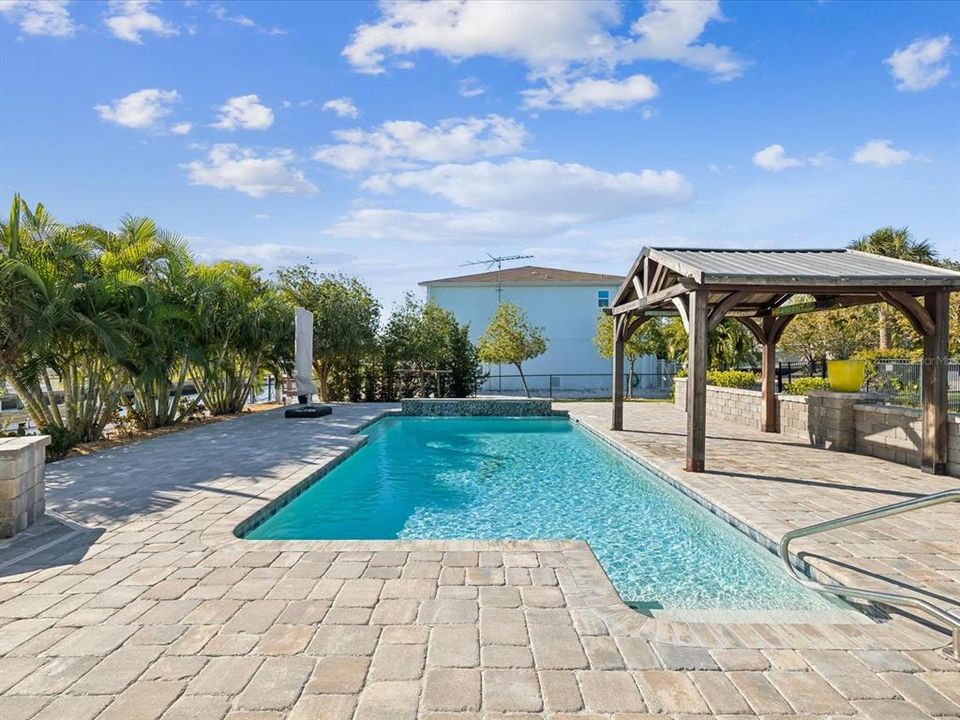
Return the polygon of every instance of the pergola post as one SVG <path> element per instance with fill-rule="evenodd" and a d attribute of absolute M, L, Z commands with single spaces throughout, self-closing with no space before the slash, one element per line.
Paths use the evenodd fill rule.
<path fill-rule="evenodd" d="M 933 322 L 933 332 L 923 336 L 923 360 L 921 372 L 922 422 L 921 447 L 921 469 L 926 472 L 944 476 L 947 472 L 947 405 L 949 314 L 949 292 L 943 290 L 924 295 L 924 306 Z"/>
<path fill-rule="evenodd" d="M 765 336 L 762 346 L 761 358 L 761 431 L 771 433 L 779 431 L 776 413 L 776 388 L 775 384 L 776 374 L 775 362 L 776 352 L 776 338 L 764 326 Z"/>
<path fill-rule="evenodd" d="M 623 430 L 623 394 L 624 342 L 622 330 L 628 316 L 614 316 L 613 331 L 614 335 L 612 373 L 612 417 L 611 430 Z"/>
<path fill-rule="evenodd" d="M 707 348 L 708 319 L 707 306 L 708 292 L 703 289 L 690 291 L 687 368 L 688 372 L 687 403 L 687 439 L 685 469 L 691 472 L 703 472 L 705 468 L 705 443 Z"/>

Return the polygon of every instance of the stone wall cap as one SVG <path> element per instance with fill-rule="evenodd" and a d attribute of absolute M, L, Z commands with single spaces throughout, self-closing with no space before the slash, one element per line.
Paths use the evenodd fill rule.
<path fill-rule="evenodd" d="M 36 435 L 34 436 L 26 436 L 6 437 L 0 438 L 0 455 L 7 455 L 17 453 L 24 449 L 38 446 L 45 447 L 50 443 L 51 439 L 50 435 Z"/>
<path fill-rule="evenodd" d="M 530 397 L 532 398 L 505 395 L 499 396 L 492 396 L 483 395 L 483 396 L 459 398 L 402 398 L 401 403 L 440 403 L 451 404 L 467 402 L 500 402 L 523 403 L 549 402 L 552 399 L 548 397 Z"/>
<path fill-rule="evenodd" d="M 899 415 L 915 417 L 920 417 L 922 413 L 921 409 L 902 406 L 895 406 L 871 404 L 857 404 L 853 407 L 856 410 L 889 415 Z"/>
<path fill-rule="evenodd" d="M 883 397 L 881 393 L 871 392 L 840 392 L 824 390 L 815 390 L 809 392 L 807 396 L 816 397 L 834 398 L 856 400 L 877 400 Z"/>

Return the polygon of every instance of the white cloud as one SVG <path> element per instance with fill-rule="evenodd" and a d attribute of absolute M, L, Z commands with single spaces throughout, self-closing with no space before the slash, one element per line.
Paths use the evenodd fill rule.
<path fill-rule="evenodd" d="M 231 15 L 223 4 L 215 2 L 208 5 L 209 12 L 220 21 L 234 24 L 243 27 L 253 29 L 262 34 L 275 35 L 284 35 L 288 32 L 278 27 L 265 27 L 260 25 L 250 17 L 241 14 Z"/>
<path fill-rule="evenodd" d="M 230 15 L 225 7 L 220 3 L 212 3 L 209 7 L 210 12 L 218 19 L 245 27 L 256 27 L 255 21 L 248 17 L 240 14 L 234 15 Z"/>
<path fill-rule="evenodd" d="M 290 150 L 279 150 L 260 156 L 254 150 L 240 147 L 234 144 L 217 144 L 210 149 L 206 162 L 198 160 L 182 166 L 188 170 L 190 184 L 211 186 L 220 189 L 233 189 L 254 197 L 263 197 L 270 194 L 298 194 L 303 195 L 315 193 L 318 189 L 304 176 L 303 172 L 292 167 L 295 157 Z"/>
<path fill-rule="evenodd" d="M 460 96 L 468 98 L 477 97 L 484 94 L 488 89 L 475 77 L 462 78 L 458 83 L 458 92 Z"/>
<path fill-rule="evenodd" d="M 730 80 L 740 76 L 746 64 L 728 47 L 697 43 L 710 21 L 722 22 L 724 17 L 720 9 L 720 0 L 652 0 L 645 5 L 645 13 L 633 24 L 632 29 L 640 38 L 634 42 L 628 43 L 624 49 L 625 58 L 669 61 L 709 73 L 717 80 Z"/>
<path fill-rule="evenodd" d="M 360 112 L 349 97 L 342 97 L 332 99 L 324 103 L 322 107 L 323 111 L 331 111 L 340 117 L 357 118 Z"/>
<path fill-rule="evenodd" d="M 192 130 L 193 124 L 189 122 L 181 122 L 171 125 L 170 132 L 177 135 L 184 135 L 189 134 Z"/>
<path fill-rule="evenodd" d="M 551 235 L 562 229 L 564 224 L 561 220 L 551 221 L 547 217 L 534 224 L 529 217 L 512 213 L 482 212 L 416 212 L 377 208 L 353 210 L 324 232 L 331 236 L 354 239 L 400 241 L 416 243 L 484 245 L 498 239 Z"/>
<path fill-rule="evenodd" d="M 765 170 L 776 172 L 791 168 L 805 166 L 822 166 L 828 163 L 830 159 L 827 154 L 822 152 L 815 155 L 804 157 L 788 157 L 784 147 L 779 144 L 773 144 L 758 151 L 752 156 L 753 164 Z M 713 171 L 713 165 L 710 170 Z"/>
<path fill-rule="evenodd" d="M 551 2 L 505 2 L 501 0 L 460 0 L 440 3 L 414 2 L 381 2 L 381 16 L 375 23 L 359 25 L 343 54 L 358 72 L 381 73 L 387 60 L 422 51 L 431 51 L 454 61 L 477 56 L 497 56 L 525 63 L 533 80 L 547 80 L 546 87 L 532 88 L 534 101 L 564 108 L 565 103 L 549 101 L 563 86 L 604 82 L 598 75 L 613 75 L 619 66 L 642 60 L 668 61 L 708 73 L 716 80 L 729 80 L 741 75 L 746 64 L 728 47 L 698 42 L 710 22 L 724 20 L 717 0 L 651 0 L 644 5 L 645 13 L 624 32 L 621 5 L 614 0 L 555 0 Z M 610 79 L 608 88 L 593 87 L 594 91 L 605 97 L 627 81 Z M 634 80 L 633 93 L 639 92 L 638 80 Z M 621 107 L 625 88 L 619 87 Z"/>
<path fill-rule="evenodd" d="M 564 64 L 600 55 L 609 57 L 615 51 L 615 43 L 606 31 L 608 25 L 619 22 L 619 10 L 614 3 L 563 2 L 550 5 L 550 12 L 544 12 L 545 5 L 538 3 L 508 3 L 493 1 L 460 0 L 446 3 L 386 2 L 380 4 L 381 16 L 377 23 L 359 26 L 343 54 L 358 71 L 370 73 L 383 72 L 383 62 L 391 55 L 401 56 L 424 50 L 431 51 L 452 59 L 457 59 L 480 55 L 494 55 L 522 61 L 530 66 L 541 67 L 556 64 Z"/>
<path fill-rule="evenodd" d="M 110 31 L 116 38 L 135 43 L 142 43 L 142 34 L 151 33 L 162 37 L 178 35 L 179 31 L 172 23 L 151 12 L 151 6 L 158 4 L 155 0 L 111 0 L 107 16 L 104 21 Z"/>
<path fill-rule="evenodd" d="M 211 250 L 213 255 L 223 258 L 238 258 L 273 268 L 279 265 L 304 262 L 329 267 L 341 266 L 357 260 L 355 255 L 341 251 L 324 249 L 316 246 L 273 243 L 257 243 L 249 245 L 229 244 L 220 246 Z"/>
<path fill-rule="evenodd" d="M 856 150 L 851 158 L 852 162 L 860 164 L 870 164 L 880 166 L 898 165 L 913 159 L 913 155 L 908 151 L 895 149 L 892 145 L 892 141 L 885 139 L 874 139 L 867 142 Z"/>
<path fill-rule="evenodd" d="M 387 208 L 365 208 L 352 211 L 326 232 L 341 237 L 433 243 L 484 244 L 492 240 L 550 236 L 571 231 L 583 223 L 621 219 L 683 203 L 689 198 L 692 189 L 682 175 L 673 171 L 642 170 L 635 173 L 609 173 L 578 164 L 562 164 L 547 160 L 513 159 L 502 163 L 446 164 L 423 170 L 375 175 L 364 184 L 365 189 L 389 194 L 399 190 L 416 190 L 448 201 L 455 207 L 449 211 L 416 212 Z"/>
<path fill-rule="evenodd" d="M 336 131 L 332 134 L 341 143 L 323 147 L 316 151 L 314 159 L 345 170 L 358 171 L 373 167 L 408 165 L 412 163 L 463 161 L 481 157 L 490 157 L 515 153 L 522 148 L 527 136 L 524 126 L 515 120 L 496 115 L 483 118 L 474 117 L 446 119 L 431 127 L 416 121 L 388 121 L 371 131 L 357 129 Z"/>
<path fill-rule="evenodd" d="M 524 106 L 533 109 L 562 109 L 586 112 L 596 109 L 611 109 L 620 110 L 651 99 L 658 94 L 659 88 L 647 75 L 637 74 L 620 80 L 585 78 L 571 82 L 564 80 L 548 83 L 547 87 L 526 90 L 521 93 L 525 97 Z"/>
<path fill-rule="evenodd" d="M 471 164 L 442 164 L 428 169 L 376 175 L 365 181 L 364 187 L 381 193 L 399 189 L 412 188 L 431 195 L 442 197 L 461 207 L 495 211 L 549 214 L 575 221 L 596 220 L 628 215 L 685 201 L 689 196 L 691 188 L 683 176 L 672 170 L 657 171 L 647 169 L 636 172 L 610 173 L 579 164 L 563 164 L 553 161 L 514 158 L 501 163 L 485 161 Z"/>
<path fill-rule="evenodd" d="M 902 49 L 896 50 L 891 56 L 884 60 L 896 82 L 896 88 L 901 91 L 918 91 L 934 87 L 949 75 L 949 67 L 946 61 L 952 38 L 945 34 L 934 38 L 919 39 Z"/>
<path fill-rule="evenodd" d="M 130 128 L 148 130 L 159 130 L 161 120 L 172 112 L 171 105 L 181 99 L 177 90 L 164 90 L 156 88 L 146 88 L 113 101 L 111 105 L 96 105 L 94 108 L 102 120 Z M 177 132 L 176 128 L 171 131 Z"/>
<path fill-rule="evenodd" d="M 27 35 L 63 37 L 72 36 L 78 30 L 68 10 L 69 0 L 0 0 L 0 12 L 11 22 L 17 24 L 21 32 Z"/>
<path fill-rule="evenodd" d="M 261 130 L 269 128 L 273 124 L 274 118 L 272 110 L 260 102 L 257 94 L 248 95 L 229 98 L 226 103 L 219 108 L 218 120 L 212 127 L 225 130 L 233 130 L 238 128 L 252 130 Z"/>

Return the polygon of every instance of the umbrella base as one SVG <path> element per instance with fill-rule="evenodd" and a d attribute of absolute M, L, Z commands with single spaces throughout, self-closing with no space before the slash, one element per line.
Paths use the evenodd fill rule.
<path fill-rule="evenodd" d="M 284 418 L 316 418 L 332 414 L 332 407 L 328 405 L 295 405 L 285 409 L 284 414 Z"/>

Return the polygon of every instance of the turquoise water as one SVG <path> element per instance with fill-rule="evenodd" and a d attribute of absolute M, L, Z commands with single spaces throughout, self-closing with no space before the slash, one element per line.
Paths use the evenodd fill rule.
<path fill-rule="evenodd" d="M 377 422 L 366 431 L 370 442 L 245 536 L 252 539 L 586 539 L 624 600 L 652 608 L 809 610 L 825 607 L 827 602 L 789 579 L 774 556 L 628 458 L 610 448 L 566 418 L 423 418 L 393 417 Z"/>

